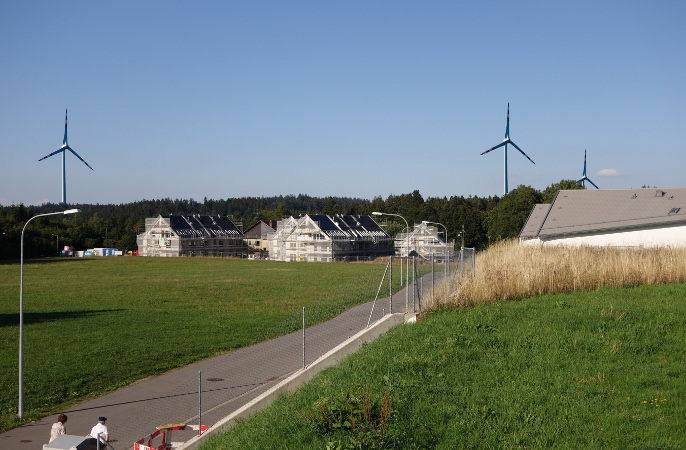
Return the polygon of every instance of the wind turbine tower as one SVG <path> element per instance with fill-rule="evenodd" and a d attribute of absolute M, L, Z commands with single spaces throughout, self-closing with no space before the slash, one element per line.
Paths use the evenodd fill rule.
<path fill-rule="evenodd" d="M 536 163 L 512 141 L 509 136 L 509 103 L 508 101 L 507 118 L 507 122 L 506 126 L 505 139 L 501 143 L 480 154 L 483 155 L 488 153 L 500 147 L 504 147 L 504 194 L 507 194 L 509 192 L 508 185 L 508 167 L 507 148 L 508 144 L 512 145 L 530 161 L 534 164 Z"/>
<path fill-rule="evenodd" d="M 61 203 L 66 204 L 66 151 L 68 150 L 72 153 L 88 167 L 92 170 L 94 169 L 70 147 L 68 143 L 67 132 L 67 111 L 65 108 L 65 127 L 63 143 L 61 147 L 57 150 L 38 160 L 41 161 L 61 152 L 62 154 L 62 196 Z"/>
<path fill-rule="evenodd" d="M 585 149 L 584 156 L 584 162 L 583 175 L 581 179 L 577 180 L 577 183 L 581 183 L 581 185 L 585 187 L 585 181 L 587 181 L 597 189 L 599 189 L 597 185 L 590 180 L 587 176 L 586 161 L 586 151 Z"/>

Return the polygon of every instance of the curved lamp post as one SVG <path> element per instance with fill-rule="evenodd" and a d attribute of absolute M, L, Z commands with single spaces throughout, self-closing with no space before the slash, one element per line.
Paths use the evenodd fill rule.
<path fill-rule="evenodd" d="M 372 212 L 372 215 L 376 215 L 378 216 L 382 215 L 398 217 L 402 219 L 406 223 L 407 237 L 407 252 L 406 273 L 406 310 L 409 303 L 409 291 L 407 287 L 409 284 L 409 259 L 410 247 L 409 243 L 410 239 L 409 229 L 409 225 L 406 219 L 402 216 L 398 214 L 387 213 L 379 212 Z M 402 271 L 401 273 L 401 279 L 402 277 Z"/>
<path fill-rule="evenodd" d="M 23 420 L 23 336 L 23 267 L 24 247 L 23 242 L 25 229 L 32 220 L 38 217 L 63 214 L 72 214 L 82 212 L 78 209 L 71 209 L 65 211 L 41 214 L 31 217 L 25 224 L 22 230 L 20 242 L 21 251 L 20 258 L 20 290 L 19 313 L 19 393 L 18 416 L 20 420 Z"/>

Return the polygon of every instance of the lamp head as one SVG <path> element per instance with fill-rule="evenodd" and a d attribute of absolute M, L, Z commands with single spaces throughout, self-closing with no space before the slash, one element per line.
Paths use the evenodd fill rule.
<path fill-rule="evenodd" d="M 79 209 L 71 209 L 63 212 L 63 214 L 70 214 L 79 213 L 82 211 Z"/>
<path fill-rule="evenodd" d="M 372 215 L 378 215 L 376 216 L 380 215 L 383 215 L 383 213 L 379 212 L 375 212 L 377 211 L 373 212 L 372 211 Z"/>

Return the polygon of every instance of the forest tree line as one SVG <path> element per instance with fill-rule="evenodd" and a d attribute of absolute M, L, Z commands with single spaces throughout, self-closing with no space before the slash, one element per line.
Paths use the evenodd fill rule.
<path fill-rule="evenodd" d="M 228 216 L 245 231 L 260 220 L 275 221 L 294 215 L 315 214 L 353 214 L 368 215 L 375 211 L 402 215 L 411 226 L 426 221 L 442 224 L 447 229 L 448 241 L 454 241 L 459 249 L 464 236 L 464 246 L 482 249 L 494 241 L 518 236 L 533 206 L 538 203 L 550 203 L 559 189 L 584 189 L 573 180 L 562 180 L 541 191 L 522 185 L 502 197 L 466 197 L 460 196 L 423 198 L 418 189 L 409 194 L 389 195 L 385 200 L 379 196 L 371 200 L 345 197 L 311 197 L 303 194 L 282 196 L 230 198 L 223 200 L 203 199 L 203 201 L 174 199 L 145 200 L 124 204 L 74 204 L 67 207 L 80 209 L 82 213 L 35 218 L 29 223 L 24 234 L 24 257 L 57 255 L 64 246 L 71 246 L 76 250 L 95 248 L 137 249 L 136 236 L 145 231 L 145 219 L 162 215 L 217 215 Z M 27 221 L 36 215 L 67 210 L 64 205 L 48 203 L 40 206 L 13 205 L 0 207 L 0 259 L 19 259 L 21 232 Z M 384 225 L 391 236 L 404 231 L 405 222 L 398 218 L 387 216 L 374 216 L 375 220 Z M 437 226 L 442 234 L 445 228 Z"/>

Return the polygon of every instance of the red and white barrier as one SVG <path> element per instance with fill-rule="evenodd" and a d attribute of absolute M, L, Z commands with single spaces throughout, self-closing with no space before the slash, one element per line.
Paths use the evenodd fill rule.
<path fill-rule="evenodd" d="M 134 450 L 170 450 L 173 448 L 171 438 L 173 430 L 195 430 L 199 434 L 209 428 L 209 426 L 203 425 L 170 424 L 169 424 L 163 426 L 159 426 L 156 431 L 139 440 L 134 443 Z M 157 437 L 161 437 L 161 443 L 158 445 L 152 443 Z"/>

